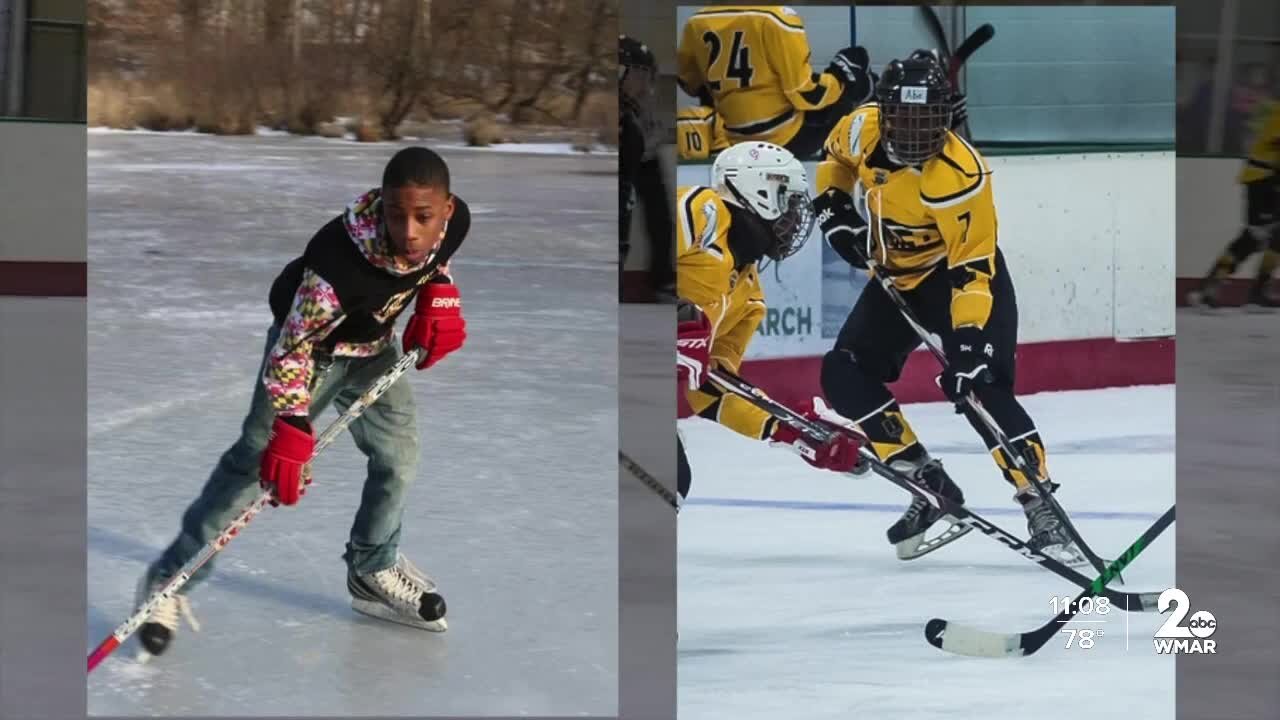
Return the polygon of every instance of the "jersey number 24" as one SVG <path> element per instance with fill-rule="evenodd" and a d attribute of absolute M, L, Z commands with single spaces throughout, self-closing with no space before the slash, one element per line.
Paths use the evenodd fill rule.
<path fill-rule="evenodd" d="M 722 39 L 715 32 L 707 31 L 702 37 L 704 43 L 708 44 L 710 54 L 707 71 L 707 82 L 713 91 L 719 92 L 724 78 L 736 78 L 740 87 L 748 87 L 754 72 L 750 64 L 749 49 L 742 41 L 743 31 L 734 31 L 731 48 L 727 60 L 727 68 L 717 69 L 717 62 L 720 57 L 723 45 Z"/>

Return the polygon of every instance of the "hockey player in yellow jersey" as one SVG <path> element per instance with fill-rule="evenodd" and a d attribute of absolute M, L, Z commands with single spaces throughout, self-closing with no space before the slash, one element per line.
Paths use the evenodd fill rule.
<path fill-rule="evenodd" d="M 815 73 L 810 64 L 810 52 L 802 18 L 786 6 L 711 6 L 700 9 L 683 27 L 677 53 L 677 78 L 681 88 L 722 119 L 727 142 L 763 141 L 788 148 L 797 158 L 808 159 L 818 153 L 830 128 L 842 115 L 870 97 L 875 79 L 867 70 L 870 61 L 864 47 L 840 49 L 823 73 Z M 689 130 L 704 130 L 712 137 L 711 125 L 689 125 Z M 702 152 L 690 146 L 690 152 Z"/>
<path fill-rule="evenodd" d="M 717 157 L 712 170 L 713 186 L 680 187 L 677 194 L 678 375 L 692 411 L 749 438 L 789 446 L 816 467 L 845 472 L 861 469 L 857 437 L 839 432 L 827 445 L 819 446 L 801 437 L 800 433 L 738 396 L 723 393 L 704 376 L 709 367 L 736 375 L 750 340 L 767 310 L 756 263 L 763 260 L 779 262 L 798 251 L 813 230 L 814 216 L 806 173 L 798 160 L 784 148 L 760 141 L 732 146 Z M 691 478 L 682 442 L 678 444 L 680 497 L 687 497 Z"/>
<path fill-rule="evenodd" d="M 1263 253 L 1257 274 L 1248 294 L 1247 303 L 1268 307 L 1280 307 L 1280 301 L 1266 290 L 1280 259 L 1280 103 L 1274 103 L 1271 108 L 1250 151 L 1244 167 L 1238 175 L 1238 181 L 1245 186 L 1246 223 L 1238 235 L 1223 251 L 1191 300 L 1211 306 L 1219 305 L 1218 291 L 1223 281 L 1232 276 L 1243 262 L 1259 252 Z"/>
<path fill-rule="evenodd" d="M 681 108 L 677 111 L 676 123 L 678 159 L 682 161 L 694 161 L 703 160 L 729 147 L 729 143 L 725 132 L 723 118 L 711 107 L 699 105 Z"/>
<path fill-rule="evenodd" d="M 961 400 L 972 391 L 1041 479 L 1047 477 L 1045 450 L 1033 421 L 1014 396 L 1017 307 L 1012 280 L 997 241 L 997 219 L 990 168 L 976 149 L 954 132 L 951 84 L 935 54 L 919 50 L 904 61 L 893 60 L 880 75 L 875 102 L 863 106 L 841 120 L 832 131 L 817 172 L 815 208 L 824 238 L 848 262 L 865 270 L 868 256 L 890 277 L 922 324 L 941 338 L 948 362 L 938 384 L 960 413 Z M 883 287 L 872 281 L 862 292 L 821 367 L 821 385 L 829 405 L 863 429 L 876 456 L 957 502 L 963 502 L 962 492 L 917 436 L 886 384 L 897 380 L 910 353 L 922 343 Z M 1072 565 L 1085 561 L 1033 484 L 1013 464 L 983 423 L 966 408 L 963 412 L 988 448 L 1027 516 L 1031 546 Z M 886 534 L 902 559 L 910 559 L 936 548 L 923 543 L 927 529 L 943 515 L 918 497 Z"/>

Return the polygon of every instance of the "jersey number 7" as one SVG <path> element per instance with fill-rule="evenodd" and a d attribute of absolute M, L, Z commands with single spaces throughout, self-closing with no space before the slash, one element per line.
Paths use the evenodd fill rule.
<path fill-rule="evenodd" d="M 754 71 L 751 66 L 748 47 L 742 43 L 743 31 L 737 31 L 733 33 L 732 43 L 727 62 L 727 68 L 722 71 L 717 69 L 717 62 L 721 54 L 723 44 L 721 39 L 715 32 L 707 31 L 702 37 L 704 43 L 708 44 L 710 54 L 707 71 L 707 83 L 715 93 L 721 91 L 721 81 L 726 77 L 738 79 L 739 87 L 748 87 Z"/>

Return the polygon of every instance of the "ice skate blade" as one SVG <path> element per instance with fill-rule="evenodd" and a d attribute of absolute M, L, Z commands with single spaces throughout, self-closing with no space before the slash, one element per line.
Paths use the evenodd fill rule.
<path fill-rule="evenodd" d="M 1049 545 L 1038 551 L 1046 556 L 1054 559 L 1070 568 L 1077 568 L 1090 567 L 1090 563 L 1086 556 L 1076 548 L 1069 549 L 1062 545 Z M 1119 578 L 1112 582 L 1119 584 Z M 1103 560 L 1104 565 L 1110 561 Z"/>
<path fill-rule="evenodd" d="M 446 632 L 448 626 L 444 617 L 434 621 L 416 620 L 407 618 L 379 603 L 356 599 L 352 599 L 352 609 L 359 613 L 378 619 L 417 628 L 431 632 Z"/>
<path fill-rule="evenodd" d="M 933 538 L 927 538 L 928 530 L 919 534 L 905 539 L 895 544 L 895 549 L 898 559 L 904 561 L 916 559 L 936 550 L 958 539 L 972 530 L 970 526 L 959 523 L 951 515 L 944 515 L 931 525 L 930 529 L 944 522 L 948 523 L 947 527 L 939 534 Z"/>

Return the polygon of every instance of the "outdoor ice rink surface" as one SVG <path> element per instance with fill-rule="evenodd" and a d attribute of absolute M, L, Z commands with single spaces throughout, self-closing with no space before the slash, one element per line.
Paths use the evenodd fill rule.
<path fill-rule="evenodd" d="M 419 411 L 423 462 L 406 511 L 401 549 L 438 581 L 449 605 L 450 631 L 442 636 L 372 620 L 350 610 L 341 555 L 364 477 L 364 458 L 345 437 L 316 461 L 316 485 L 296 508 L 268 509 L 221 553 L 214 577 L 191 596 L 202 632 L 184 627 L 169 654 L 143 666 L 133 663 L 134 639 L 88 678 L 89 714 L 230 715 L 312 714 L 345 715 L 613 715 L 617 704 L 617 491 L 612 479 L 617 433 L 616 156 L 526 155 L 444 149 L 455 191 L 472 207 L 473 229 L 452 264 L 468 325 L 468 344 L 427 372 L 410 372 Z M 140 573 L 177 532 L 180 514 L 202 485 L 218 456 L 234 441 L 251 393 L 270 316 L 266 294 L 273 278 L 349 200 L 380 183 L 382 167 L 399 145 L 366 145 L 289 137 L 220 138 L 192 135 L 93 134 L 89 143 L 89 382 L 88 641 L 91 648 L 130 614 Z M 321 428 L 337 416 L 329 409 L 316 425 Z"/>

